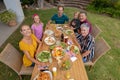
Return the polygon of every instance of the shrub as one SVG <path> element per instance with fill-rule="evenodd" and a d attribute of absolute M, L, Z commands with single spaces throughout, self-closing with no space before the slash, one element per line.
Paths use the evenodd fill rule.
<path fill-rule="evenodd" d="M 9 10 L 7 10 L 1 13 L 0 14 L 0 21 L 7 24 L 12 20 L 16 20 L 16 15 L 13 11 Z"/>
<path fill-rule="evenodd" d="M 112 17 L 120 18 L 120 0 L 93 0 L 91 4 L 87 7 L 87 10 L 94 12 L 96 12 L 102 14 L 106 14 Z"/>
<path fill-rule="evenodd" d="M 29 5 L 33 4 L 35 0 L 21 0 L 22 5 L 27 5 L 25 4 Z"/>

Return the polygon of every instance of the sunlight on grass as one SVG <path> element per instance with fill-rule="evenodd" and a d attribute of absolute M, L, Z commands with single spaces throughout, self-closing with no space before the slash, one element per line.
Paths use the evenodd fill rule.
<path fill-rule="evenodd" d="M 97 24 L 99 28 L 103 31 L 102 32 L 99 37 L 103 37 L 108 43 L 111 47 L 111 50 L 108 52 L 100 59 L 98 61 L 94 66 L 90 72 L 88 71 L 88 67 L 86 67 L 87 72 L 88 74 L 89 80 L 120 80 L 120 20 L 112 18 L 106 16 L 98 15 L 93 13 L 89 13 L 88 11 L 88 18 L 92 23 L 93 24 Z M 43 20 L 44 25 L 45 25 L 52 15 L 58 11 L 54 8 L 54 9 L 39 10 L 24 10 L 25 16 L 26 16 L 24 21 L 23 24 L 27 24 L 31 25 L 33 23 L 32 19 L 32 15 L 35 13 L 39 14 L 41 19 L 42 22 Z M 18 75 L 6 66 L 1 63 L 0 64 L 0 80 L 19 80 L 19 79 Z M 0 52 L 8 42 L 11 43 L 19 50 L 18 45 L 18 43 L 22 36 L 21 35 L 18 28 L 0 48 Z M 75 11 L 79 11 L 79 9 L 73 8 L 65 8 L 65 13 L 70 17 L 70 21 L 71 20 Z M 30 76 L 23 76 L 23 80 L 29 80 L 30 78 Z M 5 71 L 4 72 L 4 73 L 1 72 Z M 9 71 L 9 73 L 6 72 Z"/>

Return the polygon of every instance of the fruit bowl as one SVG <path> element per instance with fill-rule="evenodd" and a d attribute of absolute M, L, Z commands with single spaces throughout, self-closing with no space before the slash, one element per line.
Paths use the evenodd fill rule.
<path fill-rule="evenodd" d="M 61 46 L 59 46 L 55 47 L 52 51 L 52 56 L 57 59 L 59 59 L 63 57 L 65 55 L 64 50 Z"/>

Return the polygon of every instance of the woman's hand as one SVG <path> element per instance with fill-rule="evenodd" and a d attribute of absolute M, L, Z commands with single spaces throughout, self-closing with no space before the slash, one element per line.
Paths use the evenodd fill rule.
<path fill-rule="evenodd" d="M 83 53 L 82 56 L 83 57 L 85 57 L 90 54 L 91 51 L 87 51 Z"/>

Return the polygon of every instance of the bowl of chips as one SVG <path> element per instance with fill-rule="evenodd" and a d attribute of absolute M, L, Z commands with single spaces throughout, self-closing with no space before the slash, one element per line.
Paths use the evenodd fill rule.
<path fill-rule="evenodd" d="M 49 71 L 45 71 L 38 73 L 33 80 L 52 80 L 52 73 Z"/>

